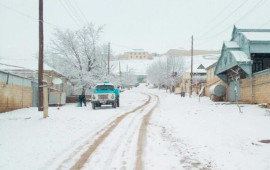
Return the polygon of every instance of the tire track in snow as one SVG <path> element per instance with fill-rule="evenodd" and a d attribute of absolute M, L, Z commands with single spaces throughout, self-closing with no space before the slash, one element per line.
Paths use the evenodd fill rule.
<path fill-rule="evenodd" d="M 153 95 L 157 98 L 157 103 L 155 105 L 143 118 L 143 120 L 140 127 L 138 140 L 137 147 L 137 151 L 136 155 L 137 157 L 135 169 L 138 170 L 142 170 L 143 168 L 143 159 L 142 161 L 143 154 L 143 150 L 146 144 L 147 127 L 149 123 L 150 118 L 153 112 L 157 107 L 158 106 L 160 101 L 159 102 L 159 97 L 157 95 Z"/>
<path fill-rule="evenodd" d="M 109 135 L 117 126 L 126 116 L 144 107 L 150 103 L 151 97 L 152 96 L 145 94 L 148 96 L 148 100 L 143 104 L 137 107 L 131 111 L 128 112 L 118 117 L 113 121 L 112 121 L 108 127 L 94 142 L 81 156 L 79 160 L 70 168 L 73 170 L 77 170 L 82 168 L 92 154 L 98 147 Z"/>
<path fill-rule="evenodd" d="M 55 157 L 47 161 L 41 169 L 48 169 L 48 167 L 52 166 L 55 162 L 59 161 L 64 157 L 60 157 L 65 154 L 66 154 L 67 150 L 70 150 L 70 148 L 74 148 L 74 146 L 78 146 L 75 149 L 71 150 L 71 151 L 69 158 L 64 160 L 62 163 L 63 164 L 71 160 L 70 157 L 72 157 L 71 155 L 74 155 L 78 153 L 85 145 L 90 143 L 90 140 L 103 131 L 104 131 L 104 123 L 106 128 L 108 126 L 111 124 L 106 122 L 111 122 L 111 120 L 116 119 L 114 118 L 118 116 L 113 115 L 115 116 L 110 117 L 101 123 L 99 123 L 97 127 L 81 136 L 76 140 L 66 147 L 57 153 Z M 62 167 L 60 166 L 56 169 L 62 169 Z M 90 138 L 89 138 L 88 134 L 92 134 Z M 86 141 L 82 143 L 77 141 Z"/>
<path fill-rule="evenodd" d="M 117 162 L 115 161 L 119 161 L 117 165 L 115 166 L 121 165 L 122 163 L 122 167 L 120 169 L 124 170 L 129 165 L 134 166 L 133 162 L 137 161 L 135 156 L 133 160 L 132 157 L 136 155 L 136 150 L 137 142 L 136 144 L 138 133 L 138 127 L 140 127 L 141 122 L 144 115 L 148 113 L 148 111 L 144 111 L 145 109 L 149 110 L 153 107 L 150 106 L 155 102 L 151 99 L 151 102 L 147 105 L 145 107 L 141 108 L 139 112 L 134 112 L 132 115 L 134 116 L 129 115 L 129 117 L 126 117 L 124 121 L 114 130 L 115 134 L 117 130 L 117 132 L 123 128 L 127 127 L 129 128 L 125 130 L 114 144 L 114 146 L 110 151 L 109 157 L 106 160 L 103 169 L 108 169 L 113 168 L 111 167 L 116 165 L 111 164 Z M 132 148 L 135 148 L 135 150 L 131 152 Z M 98 164 L 97 161 L 96 164 Z M 122 124 L 124 123 L 125 125 Z M 131 147 L 134 146 L 136 147 Z"/>

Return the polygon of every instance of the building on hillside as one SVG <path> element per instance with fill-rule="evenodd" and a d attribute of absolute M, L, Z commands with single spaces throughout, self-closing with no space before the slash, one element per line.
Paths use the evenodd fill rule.
<path fill-rule="evenodd" d="M 33 95 L 32 84 L 33 84 L 32 80 L 21 76 L 2 71 L 0 71 L 0 113 L 9 111 L 22 108 L 31 107 L 33 103 L 32 104 L 33 100 L 32 99 Z"/>
<path fill-rule="evenodd" d="M 129 52 L 125 52 L 125 54 L 124 55 L 119 58 L 121 59 L 135 60 L 148 59 L 153 59 L 153 55 L 146 51 L 142 49 L 134 49 L 134 50 Z"/>
<path fill-rule="evenodd" d="M 270 36 L 270 29 L 250 29 L 244 28 L 244 29 L 234 26 L 231 41 L 223 43 L 221 56 L 218 61 L 216 65 L 215 71 L 215 75 L 216 75 L 227 84 L 227 99 L 233 102 L 237 100 L 239 101 L 251 103 L 270 103 Z"/>

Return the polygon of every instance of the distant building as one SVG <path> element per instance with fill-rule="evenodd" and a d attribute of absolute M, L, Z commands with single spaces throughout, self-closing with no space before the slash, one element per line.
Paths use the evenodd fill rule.
<path fill-rule="evenodd" d="M 204 55 L 202 56 L 194 56 L 193 61 L 192 88 L 192 92 L 194 92 L 203 96 L 204 94 L 205 96 L 205 88 L 207 80 L 207 73 L 206 68 L 213 64 L 214 63 L 218 61 L 219 55 Z M 186 71 L 181 78 L 179 82 L 179 85 L 176 90 L 177 90 L 177 93 L 183 92 L 190 93 L 191 81 L 191 75 L 190 60 L 189 57 L 187 61 L 186 59 L 186 66 L 188 66 Z"/>
<path fill-rule="evenodd" d="M 153 59 L 153 55 L 146 51 L 142 49 L 134 49 L 134 50 L 129 52 L 125 52 L 125 54 L 124 55 L 119 58 L 121 59 L 135 60 L 146 59 Z"/>
<path fill-rule="evenodd" d="M 205 68 L 201 63 L 198 67 L 197 65 L 193 71 L 192 78 L 192 92 L 194 92 L 198 94 L 202 87 L 204 87 L 206 83 L 206 72 Z M 185 72 L 187 73 L 184 73 L 182 78 L 181 78 L 179 83 L 180 91 L 181 92 L 183 92 L 190 93 L 191 81 L 191 73 L 189 72 Z"/>

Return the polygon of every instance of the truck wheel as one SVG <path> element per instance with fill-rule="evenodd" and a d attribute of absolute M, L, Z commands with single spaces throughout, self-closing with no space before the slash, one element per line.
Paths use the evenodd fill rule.
<path fill-rule="evenodd" d="M 118 99 L 117 102 L 117 107 L 120 107 L 120 101 L 119 100 L 121 99 Z"/>
<path fill-rule="evenodd" d="M 96 105 L 95 103 L 94 103 L 92 103 L 92 109 L 94 109 L 95 111 Z"/>

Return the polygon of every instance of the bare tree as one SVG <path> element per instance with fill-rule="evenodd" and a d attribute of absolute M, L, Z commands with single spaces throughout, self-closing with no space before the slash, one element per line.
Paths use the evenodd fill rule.
<path fill-rule="evenodd" d="M 240 69 L 241 71 L 240 67 L 235 68 L 237 69 L 231 69 L 231 70 L 233 74 L 232 73 L 231 78 L 235 85 L 234 89 L 235 97 L 235 101 L 239 110 L 240 113 L 243 113 L 240 106 L 239 107 L 238 98 L 239 94 L 237 86 L 238 81 L 239 83 L 240 75 Z"/>
<path fill-rule="evenodd" d="M 180 79 L 183 74 L 185 69 L 184 64 L 184 60 L 180 57 L 176 57 L 170 56 L 165 59 L 167 60 L 161 59 L 156 62 L 155 62 L 148 68 L 147 72 L 147 76 L 150 82 L 154 84 L 158 85 L 158 87 L 161 87 L 162 85 L 166 85 L 167 87 L 171 85 L 175 87 L 179 82 Z"/>

